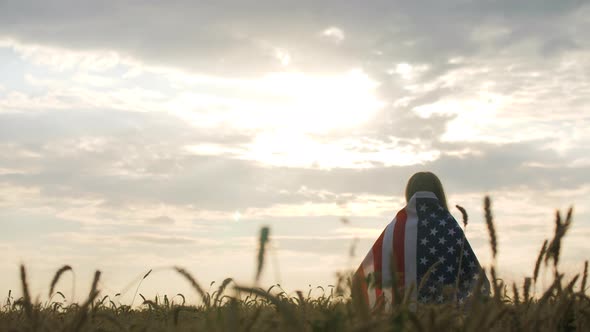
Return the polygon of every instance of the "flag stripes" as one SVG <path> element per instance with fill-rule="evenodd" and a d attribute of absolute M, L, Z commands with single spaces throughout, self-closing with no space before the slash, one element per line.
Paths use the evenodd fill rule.
<path fill-rule="evenodd" d="M 471 294 L 471 286 L 479 273 L 480 265 L 467 241 L 464 250 L 457 250 L 452 243 L 457 239 L 464 238 L 463 231 L 451 214 L 440 205 L 436 196 L 430 192 L 418 192 L 410 200 L 405 208 L 400 210 L 380 235 L 356 272 L 353 281 L 353 286 L 358 288 L 364 301 L 373 309 L 385 307 L 400 300 L 394 298 L 394 277 L 400 294 L 414 286 L 410 296 L 411 301 L 440 301 L 449 300 L 441 295 L 444 286 L 453 285 L 459 277 L 461 299 Z M 429 290 L 418 290 L 417 287 L 430 266 L 439 260 L 442 264 L 439 269 L 435 268 L 433 275 L 438 279 L 426 280 Z M 468 266 L 458 266 L 460 254 Z M 417 211 L 418 201 L 420 206 Z"/>

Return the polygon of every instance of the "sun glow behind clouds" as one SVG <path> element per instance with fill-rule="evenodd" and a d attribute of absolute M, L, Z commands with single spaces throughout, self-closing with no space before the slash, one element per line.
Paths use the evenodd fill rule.
<path fill-rule="evenodd" d="M 342 131 L 353 130 L 370 120 L 385 105 L 376 97 L 375 90 L 378 85 L 361 70 L 355 69 L 340 75 L 324 76 L 295 72 L 271 73 L 259 79 L 240 83 L 242 89 L 246 89 L 251 93 L 243 98 L 221 98 L 188 93 L 183 95 L 182 102 L 175 105 L 176 113 L 192 122 L 196 127 L 222 125 L 256 132 L 254 140 L 235 146 L 219 145 L 207 143 L 189 145 L 186 150 L 190 153 L 205 155 L 229 155 L 236 158 L 255 161 L 267 165 L 291 167 L 332 168 L 342 167 L 353 168 L 365 168 L 377 163 L 388 165 L 407 165 L 435 159 L 438 155 L 435 151 L 396 142 L 390 143 L 335 139 L 326 140 L 327 134 L 334 130 Z M 201 110 L 208 108 L 218 110 L 210 113 Z"/>
<path fill-rule="evenodd" d="M 300 73 L 277 73 L 266 76 L 262 81 L 262 86 L 274 95 L 284 97 L 291 101 L 282 106 L 278 104 L 273 118 L 278 118 L 279 125 L 291 128 L 296 127 L 302 132 L 323 132 L 327 130 L 347 128 L 361 124 L 371 118 L 378 109 L 383 106 L 374 93 L 377 83 L 373 81 L 361 70 L 356 69 L 337 76 L 317 76 Z"/>
<path fill-rule="evenodd" d="M 316 141 L 312 136 L 304 134 L 286 131 L 271 133 L 261 133 L 248 147 L 247 152 L 243 154 L 241 158 L 276 166 L 329 169 L 334 168 L 368 168 L 373 167 L 377 164 L 388 166 L 394 165 L 402 166 L 420 163 L 438 158 L 439 152 L 420 146 L 414 146 L 395 142 L 386 144 L 377 142 L 362 142 L 350 140 L 339 140 L 326 143 Z"/>
<path fill-rule="evenodd" d="M 406 166 L 435 160 L 440 156 L 440 152 L 418 141 L 408 142 L 403 142 L 394 139 L 388 143 L 371 140 L 346 139 L 326 141 L 318 141 L 313 135 L 285 129 L 278 131 L 264 131 L 258 134 L 253 141 L 236 147 L 208 143 L 185 146 L 187 153 L 192 154 L 213 156 L 218 155 L 227 155 L 239 159 L 254 161 L 264 165 L 287 167 L 330 169 L 335 168 L 371 168 L 377 165 L 388 166 Z"/>
<path fill-rule="evenodd" d="M 26 76 L 28 83 L 36 89 L 48 89 L 47 95 L 67 96 L 67 104 L 61 107 L 90 108 L 112 108 L 125 111 L 166 113 L 182 119 L 193 126 L 195 130 L 212 129 L 230 133 L 242 133 L 251 138 L 238 143 L 220 144 L 213 142 L 187 142 L 186 151 L 191 154 L 214 156 L 222 155 L 274 166 L 324 168 L 369 168 L 377 165 L 409 165 L 436 159 L 439 153 L 419 142 L 400 142 L 392 138 L 387 142 L 346 135 L 369 123 L 385 105 L 377 96 L 376 90 L 379 84 L 359 67 L 333 75 L 323 75 L 292 70 L 268 73 L 257 78 L 226 77 L 193 73 L 172 68 L 148 65 L 123 55 L 112 52 L 78 52 L 42 46 L 28 46 L 9 41 L 0 44 L 10 48 L 27 63 L 46 66 L 48 70 Z M 7 104 L 14 109 L 28 109 L 35 100 L 28 97 L 21 100 L 10 99 Z M 120 76 L 132 72 L 134 78 L 122 81 Z M 48 103 L 44 100 L 32 106 L 43 109 Z M 96 62 L 103 54 L 110 59 L 107 63 Z M 60 97 L 52 107 L 58 108 L 65 99 Z M 65 54 L 63 63 L 59 62 L 58 54 Z M 76 87 L 61 82 L 76 81 Z M 350 139 L 339 138 L 343 133 Z M 48 64 L 43 59 L 53 59 Z"/>
<path fill-rule="evenodd" d="M 377 97 L 375 91 L 379 85 L 361 69 L 355 68 L 337 75 L 321 75 L 303 72 L 289 71 L 269 73 L 258 78 L 234 78 L 210 76 L 185 72 L 177 69 L 147 65 L 128 57 L 112 51 L 74 51 L 44 46 L 22 44 L 12 40 L 0 39 L 0 47 L 7 47 L 28 63 L 49 68 L 49 72 L 39 79 L 30 75 L 26 76 L 46 88 L 55 89 L 69 87 L 55 84 L 59 78 L 77 81 L 84 92 L 99 86 L 109 92 L 102 95 L 96 91 L 94 95 L 98 106 L 108 105 L 127 110 L 150 111 L 166 111 L 187 120 L 197 127 L 231 127 L 235 129 L 272 130 L 287 129 L 302 133 L 324 133 L 331 130 L 353 128 L 369 120 L 384 105 Z M 121 89 L 117 85 L 120 80 L 119 71 L 125 73 L 148 73 L 150 80 L 160 88 L 157 95 L 148 104 L 145 93 L 132 101 L 138 105 L 115 105 L 112 95 L 121 95 L 121 100 L 130 100 L 132 89 Z M 286 51 L 277 48 L 278 55 L 284 64 L 288 64 L 290 57 Z M 63 73 L 66 69 L 72 72 Z"/>
<path fill-rule="evenodd" d="M 228 125 L 236 129 L 254 129 L 267 130 L 288 129 L 303 133 L 323 133 L 330 130 L 352 128 L 369 120 L 384 104 L 374 95 L 377 83 L 371 80 L 362 70 L 356 69 L 339 75 L 331 76 L 321 76 L 298 72 L 286 72 L 272 73 L 255 80 L 235 82 L 227 82 L 234 86 L 221 87 L 241 91 L 233 96 L 186 92 L 169 104 L 171 111 L 198 126 L 207 126 Z"/>

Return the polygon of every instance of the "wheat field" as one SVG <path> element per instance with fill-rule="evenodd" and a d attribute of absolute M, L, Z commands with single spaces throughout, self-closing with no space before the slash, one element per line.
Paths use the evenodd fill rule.
<path fill-rule="evenodd" d="M 426 304 L 410 303 L 408 293 L 388 311 L 372 311 L 363 303 L 351 298 L 351 273 L 339 274 L 336 285 L 327 289 L 320 287 L 321 295 L 311 297 L 311 291 L 306 294 L 300 291 L 288 293 L 277 284 L 266 289 L 258 287 L 245 287 L 228 278 L 212 293 L 206 292 L 192 275 L 180 267 L 173 267 L 196 291 L 199 301 L 197 305 L 187 305 L 184 293 L 147 299 L 138 291 L 142 281 L 150 276 L 151 270 L 144 275 L 135 292 L 143 302 L 138 306 L 116 304 L 113 299 L 117 294 L 102 294 L 98 287 L 101 275 L 100 271 L 95 271 L 90 293 L 83 303 L 66 304 L 65 297 L 58 289 L 60 277 L 65 273 L 73 273 L 73 268 L 66 264 L 57 271 L 49 286 L 49 300 L 44 303 L 33 302 L 28 286 L 25 266 L 20 267 L 22 298 L 15 299 L 9 291 L 0 309 L 0 331 L 590 331 L 590 299 L 587 294 L 588 260 L 579 274 L 565 276 L 559 269 L 559 258 L 563 240 L 572 222 L 572 208 L 563 217 L 556 212 L 554 238 L 544 241 L 536 258 L 533 272 L 520 283 L 506 284 L 496 275 L 495 257 L 498 250 L 490 200 L 487 196 L 484 201 L 485 216 L 494 262 L 486 272 L 491 278 L 492 293 L 490 297 L 475 296 L 465 303 Z M 257 279 L 264 264 L 266 245 L 269 239 L 269 228 L 262 228 L 259 239 Z M 551 271 L 553 279 L 549 287 L 537 292 L 537 282 L 541 268 Z M 468 215 L 462 210 L 464 225 Z"/>

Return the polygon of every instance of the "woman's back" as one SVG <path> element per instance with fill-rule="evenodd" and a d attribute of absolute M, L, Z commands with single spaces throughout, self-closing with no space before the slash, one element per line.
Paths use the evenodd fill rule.
<path fill-rule="evenodd" d="M 353 292 L 372 307 L 397 301 L 394 294 L 412 289 L 416 290 L 411 293 L 411 299 L 422 303 L 431 302 L 440 303 L 457 299 L 460 303 L 471 294 L 478 283 L 480 277 L 481 267 L 459 224 L 446 208 L 446 200 L 442 186 L 433 173 L 418 173 L 407 182 L 406 195 L 410 194 L 407 206 L 398 212 L 390 224 L 386 227 L 365 258 L 355 274 Z M 489 292 L 489 284 L 484 276 L 481 285 L 484 292 Z M 430 181 L 433 175 L 437 181 Z M 419 191 L 425 187 L 427 191 Z"/>

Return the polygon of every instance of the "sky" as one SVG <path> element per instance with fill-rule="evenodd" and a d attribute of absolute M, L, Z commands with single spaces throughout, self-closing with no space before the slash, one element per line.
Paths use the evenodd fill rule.
<path fill-rule="evenodd" d="M 53 273 L 67 263 L 75 270 L 75 289 L 72 295 L 72 275 L 66 274 L 56 287 L 70 299 L 83 299 L 96 269 L 102 270 L 101 287 L 105 295 L 124 291 L 120 303 L 130 304 L 137 278 L 154 269 L 139 289 L 143 295 L 191 293 L 190 285 L 169 267 L 184 266 L 206 288 L 230 276 L 243 285 L 253 285 L 258 233 L 262 226 L 270 226 L 271 246 L 260 286 L 279 283 L 287 292 L 336 284 L 336 273 L 355 268 L 394 214 L 405 205 L 403 193 L 407 179 L 416 171 L 432 171 L 442 179 L 450 207 L 460 204 L 469 212 L 468 239 L 484 267 L 492 263 L 482 206 L 484 195 L 491 195 L 499 243 L 498 270 L 506 280 L 519 280 L 531 274 L 541 243 L 553 235 L 555 211 L 574 206 L 574 223 L 567 236 L 562 255 L 562 271 L 579 273 L 590 254 L 590 171 L 590 39 L 590 2 L 562 0 L 434 1 L 65 1 L 0 0 L 0 275 L 0 294 L 20 293 L 18 266 L 25 263 L 32 292 L 46 298 Z M 459 221 L 459 210 L 450 209 Z"/>

